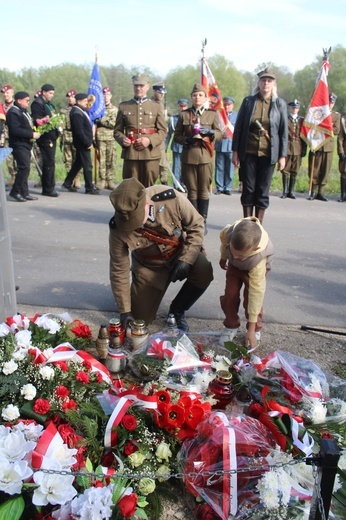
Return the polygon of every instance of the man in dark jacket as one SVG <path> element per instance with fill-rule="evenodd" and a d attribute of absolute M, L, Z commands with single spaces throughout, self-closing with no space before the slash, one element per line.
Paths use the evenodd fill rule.
<path fill-rule="evenodd" d="M 14 183 L 9 195 L 9 200 L 19 202 L 25 202 L 28 200 L 37 200 L 37 197 L 29 196 L 28 183 L 28 179 L 30 172 L 30 157 L 32 145 L 32 141 L 40 137 L 39 132 L 34 132 L 31 118 L 27 111 L 29 105 L 30 99 L 28 92 L 20 91 L 15 94 L 14 105 L 8 110 L 6 119 L 9 132 L 9 145 L 13 150 L 13 155 L 17 165 L 17 172 Z"/>
<path fill-rule="evenodd" d="M 56 142 L 59 136 L 59 131 L 55 128 L 53 129 L 41 134 L 40 138 L 37 143 L 40 149 L 42 157 L 42 195 L 53 197 L 58 197 L 58 194 L 55 189 L 55 160 Z M 31 103 L 31 111 L 35 126 L 41 126 L 40 121 L 47 116 L 50 118 L 55 114 L 55 108 L 51 101 L 54 96 L 54 86 L 50 84 L 44 84 L 41 88 L 41 94 Z"/>
<path fill-rule="evenodd" d="M 94 187 L 92 180 L 92 164 L 90 151 L 93 145 L 93 139 L 92 124 L 87 113 L 88 99 L 88 95 L 84 93 L 79 93 L 75 95 L 76 103 L 72 108 L 70 114 L 70 118 L 73 141 L 73 144 L 76 149 L 76 157 L 69 172 L 66 177 L 62 187 L 71 192 L 77 192 L 76 188 L 72 186 L 74 180 L 80 169 L 83 168 L 83 172 L 85 183 L 85 194 L 97 195 L 101 191 Z"/>

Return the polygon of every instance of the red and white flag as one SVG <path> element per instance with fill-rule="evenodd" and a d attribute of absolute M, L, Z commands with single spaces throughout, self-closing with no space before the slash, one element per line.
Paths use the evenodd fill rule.
<path fill-rule="evenodd" d="M 210 108 L 217 111 L 219 116 L 220 128 L 222 132 L 227 134 L 229 138 L 233 137 L 234 126 L 228 119 L 227 115 L 226 110 L 223 105 L 223 101 L 222 96 L 220 90 L 210 69 L 204 56 L 201 60 L 201 84 L 208 90 L 209 104 Z"/>
<path fill-rule="evenodd" d="M 316 81 L 316 86 L 311 98 L 311 99 L 301 130 L 301 137 L 313 151 L 315 151 L 322 147 L 328 137 L 333 136 L 333 127 L 331 113 L 329 106 L 329 94 L 327 78 L 330 65 L 328 61 L 324 60 Z"/>

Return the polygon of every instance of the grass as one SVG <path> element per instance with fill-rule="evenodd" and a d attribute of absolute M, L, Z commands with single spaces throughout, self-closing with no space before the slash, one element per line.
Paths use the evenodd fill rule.
<path fill-rule="evenodd" d="M 333 163 L 326 188 L 324 193 L 331 195 L 340 195 L 340 174 L 338 170 L 338 156 L 334 151 Z M 308 156 L 303 159 L 301 170 L 298 175 L 295 187 L 295 193 L 309 193 L 308 162 Z M 56 182 L 61 184 L 64 180 L 66 175 L 66 170 L 63 162 L 62 153 L 57 145 L 56 156 Z M 121 182 L 122 178 L 122 167 L 121 150 L 120 146 L 116 143 L 117 153 L 117 159 L 115 169 L 115 182 Z M 280 172 L 275 171 L 272 181 L 271 190 L 276 191 L 282 191 L 282 177 Z M 36 181 L 39 177 L 34 164 L 31 169 L 30 179 Z M 238 176 L 236 170 L 234 177 L 233 188 L 237 190 L 239 183 Z M 169 149 L 167 156 L 170 166 L 172 163 L 172 153 Z M 8 177 L 8 171 L 5 162 L 3 164 L 3 169 L 5 177 Z M 169 173 L 169 182 L 171 186 L 173 183 Z"/>

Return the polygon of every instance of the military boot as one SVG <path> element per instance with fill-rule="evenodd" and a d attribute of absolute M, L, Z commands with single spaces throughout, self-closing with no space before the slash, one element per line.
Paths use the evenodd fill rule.
<path fill-rule="evenodd" d="M 11 174 L 11 176 L 9 180 L 7 182 L 5 186 L 8 188 L 12 187 L 13 186 L 15 181 L 15 176 L 16 178 L 15 174 Z"/>
<path fill-rule="evenodd" d="M 328 198 L 324 196 L 324 191 L 325 187 L 323 186 L 319 186 L 318 192 L 315 198 L 316 200 L 325 201 L 325 202 L 328 201 Z"/>
<path fill-rule="evenodd" d="M 197 202 L 198 206 L 198 210 L 204 219 L 204 234 L 205 236 L 208 232 L 207 224 L 207 220 L 209 204 L 209 199 L 198 199 Z"/>
<path fill-rule="evenodd" d="M 291 175 L 290 174 L 289 186 L 287 196 L 287 198 L 294 199 L 296 199 L 296 197 L 294 193 L 293 192 L 296 180 L 296 177 Z"/>
<path fill-rule="evenodd" d="M 96 184 L 96 188 L 99 190 L 101 190 L 105 189 L 106 185 L 106 180 L 102 179 Z"/>
<path fill-rule="evenodd" d="M 280 198 L 285 198 L 287 197 L 288 179 L 288 178 L 286 174 L 282 173 L 282 178 L 283 190 L 282 194 Z"/>
<path fill-rule="evenodd" d="M 261 225 L 262 223 L 264 218 L 265 210 L 266 209 L 255 207 L 255 215 L 258 219 L 260 222 Z"/>
<path fill-rule="evenodd" d="M 251 217 L 253 214 L 253 206 L 243 206 L 243 214 L 244 218 L 249 217 Z"/>
<path fill-rule="evenodd" d="M 172 302 L 169 309 L 169 314 L 174 314 L 178 328 L 184 332 L 187 333 L 189 329 L 188 324 L 185 318 L 185 311 L 189 309 L 200 297 L 205 292 L 206 288 L 201 288 L 197 287 L 188 281 L 186 281 L 183 285 L 178 293 Z"/>
<path fill-rule="evenodd" d="M 106 188 L 109 190 L 114 190 L 116 186 L 112 179 L 108 179 L 107 181 Z"/>
<path fill-rule="evenodd" d="M 76 189 L 80 189 L 81 187 L 81 175 L 79 172 L 74 179 L 72 183 L 72 186 L 76 188 Z"/>

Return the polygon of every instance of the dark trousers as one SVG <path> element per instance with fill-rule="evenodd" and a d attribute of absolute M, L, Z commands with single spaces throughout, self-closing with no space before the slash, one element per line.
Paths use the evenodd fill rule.
<path fill-rule="evenodd" d="M 90 149 L 76 149 L 76 156 L 70 171 L 65 179 L 64 183 L 68 186 L 72 185 L 73 181 L 82 167 L 85 183 L 85 187 L 86 191 L 93 190 L 92 173 L 92 165 Z"/>
<path fill-rule="evenodd" d="M 52 193 L 55 188 L 55 160 L 56 144 L 56 140 L 52 141 L 49 141 L 49 144 L 39 145 L 42 157 L 42 193 Z"/>
<path fill-rule="evenodd" d="M 260 157 L 246 153 L 245 158 L 241 163 L 241 179 L 243 183 L 243 188 L 241 198 L 241 204 L 244 206 L 254 206 L 261 209 L 266 209 L 269 205 L 269 191 L 275 165 L 270 163 L 270 158 L 266 157 Z"/>
<path fill-rule="evenodd" d="M 30 172 L 30 149 L 23 146 L 16 146 L 13 150 L 13 156 L 16 162 L 17 166 L 17 173 L 15 177 L 15 181 L 10 192 L 10 196 L 14 196 L 19 194 L 25 197 L 29 195 L 28 184 L 28 179 Z"/>
<path fill-rule="evenodd" d="M 225 315 L 224 326 L 232 329 L 240 327 L 239 309 L 240 305 L 240 296 L 242 287 L 244 284 L 243 299 L 243 303 L 246 319 L 249 320 L 248 307 L 248 301 L 249 279 L 248 271 L 242 271 L 229 264 L 226 274 L 226 286 L 224 295 L 220 297 L 220 301 L 221 307 Z M 256 331 L 260 331 L 262 328 L 262 323 L 263 309 L 262 307 L 258 316 L 257 315 Z"/>

